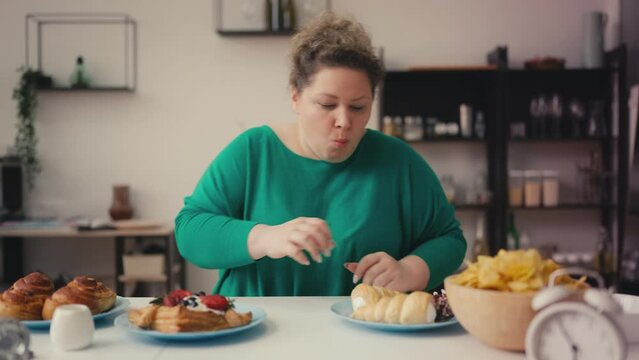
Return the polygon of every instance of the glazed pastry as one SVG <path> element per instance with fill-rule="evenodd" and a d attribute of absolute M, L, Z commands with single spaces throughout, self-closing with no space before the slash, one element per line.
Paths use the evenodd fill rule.
<path fill-rule="evenodd" d="M 434 322 L 437 315 L 432 295 L 422 291 L 416 291 L 407 295 L 402 293 L 396 292 L 386 289 L 389 295 L 383 296 L 379 296 L 371 295 L 371 287 L 376 292 L 373 286 L 361 284 L 357 286 L 360 288 L 353 298 L 353 292 L 351 295 L 354 311 L 352 315 L 353 319 L 376 322 L 402 324 L 421 324 Z M 364 305 L 362 305 L 361 298 L 364 298 Z M 359 305 L 356 310 L 356 305 Z"/>
<path fill-rule="evenodd" d="M 42 318 L 48 320 L 52 318 L 55 308 L 60 305 L 67 304 L 83 304 L 87 306 L 93 315 L 101 313 L 111 309 L 114 305 L 117 297 L 115 293 L 101 282 L 93 278 L 85 276 L 78 276 L 65 286 L 57 290 L 51 297 L 46 299 L 42 312 Z"/>
<path fill-rule="evenodd" d="M 237 313 L 229 304 L 228 299 L 219 295 L 193 295 L 183 290 L 179 290 L 166 296 L 160 305 L 159 299 L 153 304 L 143 308 L 130 310 L 128 314 L 129 321 L 140 328 L 169 333 L 205 331 L 212 331 L 241 326 L 250 323 L 252 319 L 252 313 Z M 179 296 L 173 296 L 178 291 Z"/>
<path fill-rule="evenodd" d="M 45 300 L 52 293 L 54 288 L 52 282 L 48 276 L 39 272 L 33 272 L 17 281 L 7 290 L 0 295 L 0 317 L 7 317 L 19 320 L 42 320 L 42 311 Z"/>

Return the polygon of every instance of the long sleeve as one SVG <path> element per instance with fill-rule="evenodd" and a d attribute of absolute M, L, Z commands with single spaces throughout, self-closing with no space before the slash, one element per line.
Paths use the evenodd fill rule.
<path fill-rule="evenodd" d="M 204 268 L 234 268 L 252 263 L 253 259 L 249 255 L 247 245 L 248 234 L 257 222 L 241 220 L 243 216 L 245 190 L 247 179 L 247 168 L 249 164 L 249 146 L 245 136 L 240 136 L 227 146 L 210 165 L 198 183 L 191 196 L 185 198 L 185 205 L 176 218 L 175 222 L 177 246 L 183 257 L 194 264 Z"/>
<path fill-rule="evenodd" d="M 458 221 L 455 216 L 453 207 L 447 200 L 440 183 L 437 177 L 430 167 L 420 156 L 414 159 L 409 167 L 410 171 L 409 180 L 410 178 L 411 197 L 408 201 L 411 205 L 411 211 L 412 217 L 411 226 L 414 239 L 412 254 L 420 257 L 428 264 L 430 271 L 430 277 L 427 287 L 428 291 L 440 285 L 445 277 L 451 274 L 459 268 L 465 256 L 467 245 Z"/>

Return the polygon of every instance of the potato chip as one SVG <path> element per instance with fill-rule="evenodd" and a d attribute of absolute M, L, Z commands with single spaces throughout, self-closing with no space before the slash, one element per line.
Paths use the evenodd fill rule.
<path fill-rule="evenodd" d="M 476 288 L 516 292 L 527 292 L 536 291 L 547 285 L 551 273 L 561 267 L 550 259 L 543 260 L 539 252 L 535 249 L 508 251 L 501 249 L 495 257 L 479 256 L 475 263 L 466 262 L 467 268 L 461 273 L 454 276 L 451 280 L 460 285 Z M 563 275 L 556 278 L 557 285 L 565 285 L 575 289 L 583 289 L 587 287 L 586 277 L 576 280 L 567 275 Z"/>

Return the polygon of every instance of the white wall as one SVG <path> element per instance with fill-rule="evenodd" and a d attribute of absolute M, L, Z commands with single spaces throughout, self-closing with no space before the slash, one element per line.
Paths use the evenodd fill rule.
<path fill-rule="evenodd" d="M 206 166 L 225 144 L 246 127 L 293 119 L 286 88 L 288 37 L 221 37 L 214 30 L 214 0 L 167 1 L 151 0 L 57 0 L 0 0 L 0 95 L 0 145 L 1 150 L 14 143 L 15 106 L 10 94 L 18 79 L 17 68 L 24 63 L 24 17 L 32 12 L 125 12 L 138 21 L 138 90 L 134 93 L 42 93 L 38 110 L 39 149 L 44 169 L 35 190 L 29 194 L 29 209 L 38 214 L 51 214 L 63 217 L 79 214 L 106 218 L 112 183 L 131 184 L 136 216 L 171 221 Z M 534 1 L 492 0 L 395 0 L 332 0 L 335 11 L 353 13 L 371 33 L 375 46 L 384 47 L 388 68 L 401 69 L 411 65 L 440 65 L 483 64 L 486 53 L 498 44 L 507 44 L 512 65 L 519 66 L 527 58 L 550 55 L 564 57 L 571 68 L 581 64 L 581 15 L 584 11 L 615 9 L 616 0 L 540 0 Z M 39 268 L 50 271 L 86 271 L 108 273 L 112 267 L 113 245 L 107 241 L 77 244 L 82 250 L 74 252 L 75 244 L 58 241 L 33 240 L 27 243 L 27 269 Z M 189 268 L 189 288 L 210 289 L 214 273 Z M 456 176 L 462 178 L 476 166 L 477 156 L 471 151 L 454 158 Z M 449 166 L 449 158 L 442 158 L 426 149 L 424 154 L 438 171 Z M 465 223 L 473 224 L 474 214 L 461 215 Z M 578 241 L 567 241 L 567 247 L 580 245 Z M 377 117 L 375 113 L 370 124 L 376 128 Z M 467 226 L 468 236 L 472 241 L 472 226 Z"/>

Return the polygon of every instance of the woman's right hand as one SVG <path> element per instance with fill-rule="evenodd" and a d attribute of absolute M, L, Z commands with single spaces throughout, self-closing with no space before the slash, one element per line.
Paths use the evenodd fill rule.
<path fill-rule="evenodd" d="M 322 256 L 330 256 L 330 252 L 335 246 L 328 224 L 323 219 L 304 217 L 299 217 L 279 225 L 270 226 L 261 224 L 256 225 L 249 233 L 248 238 L 248 250 L 250 255 L 253 259 L 257 260 L 265 256 L 275 259 L 283 258 L 287 256 L 303 265 L 310 265 L 310 261 L 303 251 L 305 251 L 318 263 L 322 263 Z"/>

